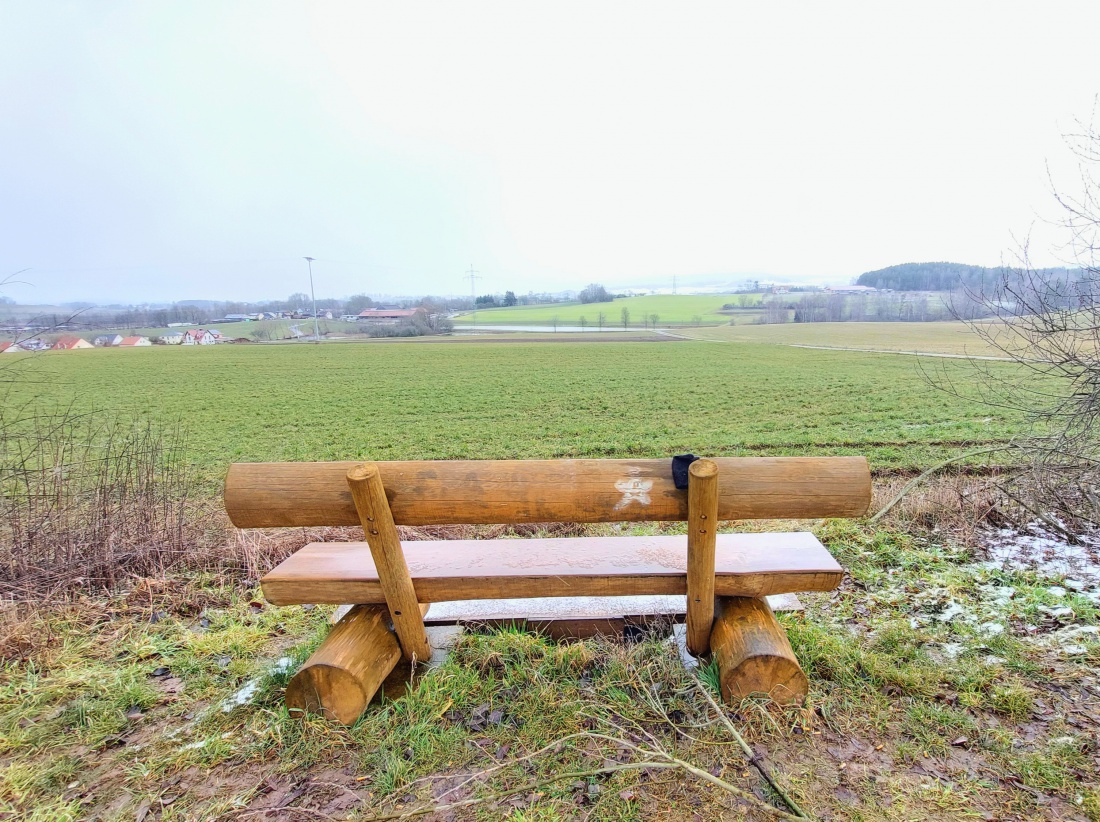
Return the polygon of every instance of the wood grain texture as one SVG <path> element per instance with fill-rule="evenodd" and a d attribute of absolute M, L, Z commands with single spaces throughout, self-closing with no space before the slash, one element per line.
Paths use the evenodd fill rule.
<path fill-rule="evenodd" d="M 505 540 L 416 541 L 404 543 L 405 558 L 420 602 L 472 599 L 500 599 L 533 597 L 686 594 L 687 557 L 683 536 L 646 536 Z M 839 585 L 844 573 L 825 547 L 810 533 L 719 534 L 715 554 L 715 592 L 720 595 L 757 596 L 778 593 L 831 590 Z M 311 543 L 299 550 L 260 580 L 266 598 L 275 605 L 318 603 L 383 603 L 385 599 L 368 545 L 361 543 Z"/>
<path fill-rule="evenodd" d="M 325 639 L 289 682 L 286 691 L 286 703 L 291 712 L 315 713 L 348 725 L 356 721 L 402 656 L 397 638 L 389 626 L 389 614 L 384 606 L 360 606 L 353 607 L 333 628 Z"/>
<path fill-rule="evenodd" d="M 401 542 L 387 500 L 378 468 L 370 462 L 349 468 L 346 477 L 375 567 L 377 576 L 405 657 L 412 663 L 428 660 L 432 653 L 415 590 L 405 559 Z"/>
<path fill-rule="evenodd" d="M 686 585 L 687 589 L 686 614 L 686 643 L 689 651 L 697 657 L 709 652 L 709 641 L 714 614 L 715 550 L 717 532 L 718 490 L 718 466 L 710 459 L 698 459 L 689 466 Z"/>
<path fill-rule="evenodd" d="M 779 704 L 794 704 L 803 702 L 808 692 L 808 681 L 795 656 L 785 632 L 764 599 L 740 597 L 719 597 L 710 643 L 712 655 L 718 664 L 722 694 L 728 704 L 735 705 L 754 693 L 766 694 Z"/>
<path fill-rule="evenodd" d="M 377 462 L 395 522 L 401 525 L 476 524 L 553 522 L 682 521 L 687 519 L 687 495 L 673 486 L 670 459 L 643 460 L 538 460 Z M 871 490 L 869 466 L 863 457 L 752 457 L 714 459 L 719 469 L 718 519 L 852 517 L 864 515 L 870 503 Z M 357 525 L 360 521 L 345 476 L 355 462 L 312 463 L 239 463 L 232 465 L 226 478 L 225 505 L 233 523 L 240 528 Z"/>

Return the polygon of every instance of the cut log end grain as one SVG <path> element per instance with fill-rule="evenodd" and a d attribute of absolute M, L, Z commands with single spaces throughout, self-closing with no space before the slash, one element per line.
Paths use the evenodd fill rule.
<path fill-rule="evenodd" d="M 360 605 L 353 608 L 334 626 L 326 638 L 291 680 L 286 689 L 286 704 L 291 713 L 313 713 L 349 725 L 357 720 L 401 657 L 401 650 L 396 637 L 389 625 L 389 615 L 385 607 Z"/>
<path fill-rule="evenodd" d="M 797 660 L 785 632 L 764 599 L 749 597 L 720 597 L 710 642 L 712 654 L 718 665 L 722 695 L 729 704 L 735 704 L 754 694 L 765 694 L 779 704 L 797 704 L 804 700 L 808 692 L 808 681 Z"/>

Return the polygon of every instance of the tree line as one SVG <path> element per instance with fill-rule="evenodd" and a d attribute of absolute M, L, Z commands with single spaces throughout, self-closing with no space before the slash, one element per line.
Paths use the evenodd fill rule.
<path fill-rule="evenodd" d="M 1014 277 L 1013 269 L 1006 267 L 986 267 L 946 262 L 929 262 L 925 263 L 905 263 L 861 274 L 856 281 L 858 285 L 898 291 L 926 291 L 949 292 L 962 288 L 971 291 L 988 290 L 992 285 Z M 1049 268 L 1036 271 L 1050 280 L 1071 280 L 1079 277 L 1079 272 L 1065 268 Z"/>

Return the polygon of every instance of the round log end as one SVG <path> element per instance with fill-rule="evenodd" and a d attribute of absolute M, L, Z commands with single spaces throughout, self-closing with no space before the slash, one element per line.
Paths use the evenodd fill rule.
<path fill-rule="evenodd" d="M 347 473 L 347 481 L 358 482 L 369 480 L 376 476 L 379 472 L 377 465 L 372 462 L 358 464 L 350 468 Z"/>
<path fill-rule="evenodd" d="M 730 703 L 735 704 L 752 694 L 765 694 L 777 703 L 790 704 L 803 701 L 808 693 L 808 680 L 801 668 L 784 631 L 764 599 L 747 597 L 719 597 L 717 604 L 717 612 L 710 639 L 712 655 L 718 663 L 722 695 Z"/>
<path fill-rule="evenodd" d="M 717 464 L 711 459 L 701 458 L 691 463 L 689 467 L 689 474 L 699 479 L 707 479 L 716 476 L 718 472 Z"/>
<path fill-rule="evenodd" d="M 361 682 L 346 669 L 332 665 L 314 664 L 300 669 L 287 685 L 285 697 L 288 709 L 293 713 L 298 712 L 318 714 L 346 725 L 354 723 L 367 707 L 374 693 L 366 693 Z"/>
<path fill-rule="evenodd" d="M 784 655 L 761 655 L 747 658 L 731 668 L 721 667 L 720 676 L 722 694 L 728 704 L 735 704 L 752 695 L 763 693 L 779 704 L 799 704 L 806 698 L 808 691 L 808 679 L 796 661 Z"/>

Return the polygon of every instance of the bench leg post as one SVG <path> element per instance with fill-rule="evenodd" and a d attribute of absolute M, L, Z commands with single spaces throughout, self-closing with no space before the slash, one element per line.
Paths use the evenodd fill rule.
<path fill-rule="evenodd" d="M 292 712 L 315 713 L 348 725 L 354 723 L 366 708 L 383 682 L 401 659 L 401 650 L 396 637 L 389 626 L 389 614 L 386 607 L 359 605 L 351 609 L 331 630 L 321 644 L 297 672 L 288 684 L 285 697 L 287 706 Z"/>
<path fill-rule="evenodd" d="M 386 600 L 405 657 L 412 663 L 428 661 L 432 653 L 417 598 L 377 465 L 369 462 L 349 469 L 347 480 L 377 570 L 379 582 Z"/>
<path fill-rule="evenodd" d="M 718 467 L 711 459 L 698 459 L 689 466 L 687 538 L 687 573 L 686 642 L 689 651 L 696 656 L 708 654 L 715 610 L 714 596 L 715 582 L 715 555 L 718 518 Z"/>
<path fill-rule="evenodd" d="M 763 693 L 781 705 L 801 703 L 808 693 L 808 681 L 797 660 L 784 630 L 763 598 L 745 597 L 718 597 L 716 618 L 710 640 L 712 655 L 718 663 L 722 695 L 729 704 L 736 704 L 753 693 Z"/>

